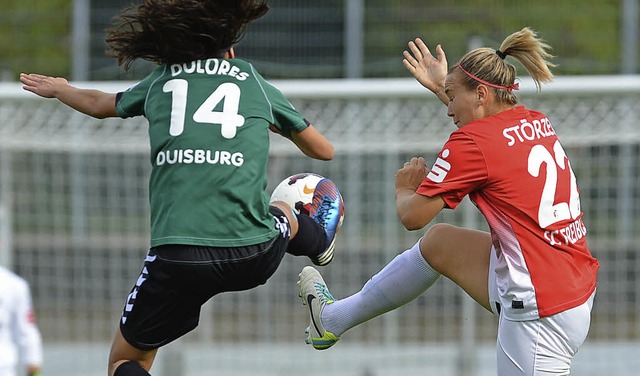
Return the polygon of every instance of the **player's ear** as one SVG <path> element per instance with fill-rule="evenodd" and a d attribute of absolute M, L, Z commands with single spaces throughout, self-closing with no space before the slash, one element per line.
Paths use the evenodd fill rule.
<path fill-rule="evenodd" d="M 235 57 L 235 52 L 232 46 L 227 52 L 227 55 L 229 59 L 234 59 Z"/>
<path fill-rule="evenodd" d="M 478 85 L 476 88 L 476 97 L 478 104 L 484 104 L 487 100 L 489 96 L 490 92 L 488 88 L 484 85 Z"/>

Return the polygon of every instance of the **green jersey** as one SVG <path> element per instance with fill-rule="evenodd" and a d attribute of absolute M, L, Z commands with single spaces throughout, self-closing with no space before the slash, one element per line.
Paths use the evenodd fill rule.
<path fill-rule="evenodd" d="M 152 170 L 149 184 L 151 216 L 151 245 L 182 244 L 222 247 L 247 246 L 267 241 L 277 235 L 274 219 L 268 210 L 267 179 L 267 166 L 269 146 L 269 127 L 272 123 L 283 135 L 290 137 L 292 131 L 303 131 L 309 124 L 293 107 L 280 91 L 270 84 L 247 62 L 237 59 L 212 59 L 183 64 L 161 65 L 141 82 L 118 95 L 116 105 L 118 115 L 124 118 L 142 115 L 148 119 Z"/>

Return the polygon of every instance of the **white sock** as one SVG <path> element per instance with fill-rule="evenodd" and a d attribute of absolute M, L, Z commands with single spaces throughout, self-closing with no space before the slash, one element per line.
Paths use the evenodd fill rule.
<path fill-rule="evenodd" d="M 339 336 L 349 329 L 382 314 L 406 304 L 421 295 L 439 279 L 441 275 L 428 264 L 421 254 L 418 241 L 411 249 L 405 251 L 396 257 L 368 281 L 360 291 L 346 298 L 338 300 L 331 304 L 326 305 L 322 313 L 322 322 L 325 330 Z"/>

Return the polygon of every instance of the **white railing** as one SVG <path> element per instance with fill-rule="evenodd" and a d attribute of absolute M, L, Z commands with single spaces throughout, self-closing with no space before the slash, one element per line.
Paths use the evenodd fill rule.
<path fill-rule="evenodd" d="M 144 118 L 96 120 L 77 113 L 53 100 L 44 100 L 22 90 L 19 84 L 0 84 L 0 207 L 5 207 L 3 253 L 11 256 L 0 258 L 30 280 L 49 359 L 55 374 L 72 374 L 71 368 L 63 368 L 65 348 L 77 360 L 79 346 L 88 350 L 90 342 L 106 351 L 124 299 L 139 270 L 148 242 L 147 176 L 149 168 L 147 129 Z M 250 292 L 221 295 L 205 306 L 199 329 L 181 342 L 205 350 L 184 352 L 178 347 L 169 347 L 167 358 L 191 359 L 201 352 L 206 360 L 191 361 L 217 367 L 219 374 L 240 375 L 235 356 L 242 354 L 242 370 L 253 375 L 308 373 L 309 368 L 339 363 L 348 375 L 403 374 L 433 366 L 439 375 L 482 375 L 487 366 L 491 374 L 492 347 L 495 340 L 495 319 L 470 302 L 451 281 L 442 280 L 422 297 L 403 308 L 349 331 L 335 349 L 318 354 L 304 347 L 302 330 L 308 325 L 305 311 L 296 299 L 295 279 L 305 260 L 288 257 L 268 284 Z M 396 219 L 393 197 L 393 175 L 409 156 L 422 155 L 431 161 L 453 128 L 444 106 L 412 79 L 373 80 L 274 81 L 304 115 L 334 142 L 338 154 L 334 162 L 309 161 L 287 141 L 274 136 L 269 167 L 270 187 L 292 172 L 313 171 L 329 176 L 342 188 L 347 212 L 334 263 L 325 269 L 325 276 L 337 298 L 354 292 L 397 253 L 412 245 L 422 233 L 403 230 Z M 525 105 L 546 112 L 561 138 L 579 181 L 591 248 L 602 264 L 591 333 L 583 357 L 575 358 L 579 375 L 632 375 L 640 366 L 640 359 L 621 355 L 640 341 L 640 181 L 640 76 L 558 77 L 538 95 L 532 82 L 523 78 L 519 95 Z M 484 229 L 484 221 L 471 204 L 441 215 L 437 220 Z M 90 82 L 77 85 L 113 92 L 124 90 L 133 83 Z M 387 359 L 384 367 L 371 359 Z M 96 367 L 101 374 L 104 370 L 101 362 Z M 235 348 L 237 354 L 220 348 Z"/>

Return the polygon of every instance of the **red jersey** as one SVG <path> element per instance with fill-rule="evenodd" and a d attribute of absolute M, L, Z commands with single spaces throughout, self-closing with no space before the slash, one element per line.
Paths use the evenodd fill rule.
<path fill-rule="evenodd" d="M 595 290 L 599 263 L 588 250 L 586 239 L 587 231 L 580 206 L 579 192 L 571 166 L 550 122 L 544 114 L 519 106 L 486 118 L 474 121 L 453 132 L 441 151 L 432 169 L 417 190 L 418 194 L 429 196 L 441 195 L 448 207 L 454 209 L 467 194 L 488 221 L 497 258 L 495 269 L 497 285 L 503 312 L 510 320 L 529 320 L 552 315 L 584 303 Z"/>

